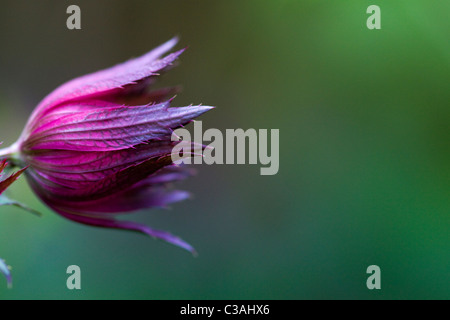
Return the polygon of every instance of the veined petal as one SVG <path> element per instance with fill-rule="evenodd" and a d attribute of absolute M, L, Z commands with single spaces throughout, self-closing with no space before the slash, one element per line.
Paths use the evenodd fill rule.
<path fill-rule="evenodd" d="M 67 212 L 56 207 L 53 207 L 53 209 L 63 216 L 74 221 L 84 224 L 93 226 L 109 228 L 113 228 L 140 232 L 148 235 L 154 238 L 160 239 L 189 251 L 196 256 L 196 250 L 189 244 L 180 238 L 166 231 L 156 230 L 144 225 L 138 223 L 126 221 L 120 221 L 113 219 L 96 217 L 92 216 L 74 214 L 70 212 Z"/>
<path fill-rule="evenodd" d="M 172 149 L 178 143 L 167 140 L 162 140 L 160 141 L 153 141 L 150 143 L 137 145 L 131 148 L 112 151 L 92 152 L 88 152 L 65 150 L 58 150 L 50 151 L 40 154 L 38 153 L 32 156 L 26 154 L 24 158 L 35 170 L 77 175 L 95 173 L 117 168 L 121 169 L 132 164 L 142 161 L 146 159 L 158 157 L 170 154 Z"/>
<path fill-rule="evenodd" d="M 44 188 L 47 192 L 56 193 L 60 196 L 63 195 L 69 196 L 74 194 L 75 190 L 88 190 L 95 187 L 95 185 L 103 179 L 113 175 L 133 165 L 138 165 L 147 160 L 152 159 L 172 158 L 172 153 L 173 147 L 181 142 L 165 140 L 163 141 L 153 141 L 148 144 L 142 144 L 130 149 L 107 152 L 89 152 L 85 153 L 62 150 L 58 150 L 54 152 L 48 152 L 41 155 L 32 157 L 30 156 L 25 157 L 25 161 L 31 164 L 27 172 L 27 177 L 38 182 L 35 189 Z M 170 165 L 158 171 L 147 178 L 144 174 L 140 176 L 141 183 L 147 185 L 154 185 L 182 179 L 193 173 L 182 166 Z M 202 150 L 205 146 L 193 143 L 191 145 L 191 153 L 182 154 L 182 157 L 191 157 L 201 153 Z"/>
<path fill-rule="evenodd" d="M 59 165 L 52 166 L 42 161 L 38 161 L 34 159 L 30 162 L 32 167 L 29 169 L 30 173 L 34 173 L 34 177 L 40 180 L 46 180 L 52 183 L 52 186 L 56 187 L 60 186 L 72 189 L 85 189 L 108 176 L 113 174 L 130 166 L 151 158 L 161 158 L 169 155 L 172 147 L 176 143 L 170 144 L 166 143 L 165 148 L 152 148 L 153 144 L 140 145 L 135 149 L 120 150 L 118 151 L 103 154 L 99 152 L 99 159 L 95 159 L 87 163 L 82 163 L 79 165 Z M 83 159 L 88 159 L 88 157 L 83 157 L 83 153 L 79 152 L 73 160 L 77 160 L 76 157 Z M 95 157 L 95 152 L 88 153 L 89 158 Z M 142 150 L 141 146 L 151 146 L 146 150 Z"/>
<path fill-rule="evenodd" d="M 31 133 L 32 135 L 31 140 L 39 138 L 53 132 L 53 130 L 58 129 L 64 132 L 65 126 L 72 125 L 76 127 L 82 125 L 86 120 L 86 127 L 91 126 L 93 121 L 95 123 L 102 120 L 120 120 L 122 116 L 137 117 L 141 114 L 150 113 L 157 110 L 166 110 L 170 105 L 171 100 L 158 104 L 154 104 L 133 106 L 129 106 L 101 100 L 88 100 L 86 101 L 66 104 L 62 107 L 42 117 Z"/>
<path fill-rule="evenodd" d="M 53 181 L 51 176 L 49 177 L 42 173 L 32 170 L 26 174 L 30 177 L 29 181 L 36 190 L 42 189 L 42 195 L 53 201 L 58 201 L 58 199 L 66 201 L 87 201 L 100 199 L 126 189 L 162 168 L 171 164 L 172 162 L 170 155 L 164 157 L 148 159 L 139 163 L 131 165 L 114 173 L 104 177 L 103 179 L 88 184 L 84 187 L 76 188 L 67 187 L 62 185 L 57 182 Z"/>
<path fill-rule="evenodd" d="M 169 102 L 147 106 L 117 106 L 90 110 L 89 106 L 102 103 L 96 102 L 85 102 L 80 105 L 86 104 L 87 108 L 81 107 L 82 111 L 76 113 L 64 114 L 39 128 L 23 143 L 23 150 L 43 150 L 41 149 L 84 151 L 105 151 L 125 149 L 153 139 L 161 139 L 170 135 L 173 129 L 186 124 L 199 115 L 211 109 L 207 106 L 197 106 L 169 108 Z"/>
<path fill-rule="evenodd" d="M 187 199 L 190 193 L 179 190 L 169 190 L 168 185 L 170 182 L 182 180 L 193 174 L 193 170 L 179 166 L 172 165 L 161 169 L 147 178 L 122 191 L 112 194 L 96 200 L 72 200 L 61 197 L 49 197 L 46 193 L 49 188 L 44 186 L 41 180 L 39 184 L 32 182 L 31 186 L 42 199 L 51 206 L 54 205 L 65 211 L 74 211 L 79 214 L 97 215 L 95 214 L 105 215 L 119 213 L 127 213 L 147 208 L 158 207 L 165 207 L 169 204 Z M 32 181 L 37 181 L 36 176 Z"/>
<path fill-rule="evenodd" d="M 154 75 L 168 66 L 184 51 L 184 49 L 170 54 L 164 58 L 159 58 L 164 54 L 173 48 L 176 44 L 178 40 L 174 38 L 142 56 L 117 65 L 113 67 L 74 79 L 60 86 L 50 94 L 40 103 L 31 116 L 27 126 L 31 126 L 31 124 L 36 122 L 37 118 L 50 111 L 53 107 L 69 100 L 90 98 L 121 89 L 124 86 Z"/>
<path fill-rule="evenodd" d="M 74 211 L 78 214 L 84 215 L 99 216 L 105 217 L 112 214 L 119 214 L 129 213 L 150 208 L 165 208 L 170 204 L 188 199 L 190 195 L 188 192 L 180 190 L 168 190 L 162 187 L 152 188 L 131 188 L 125 192 L 97 200 L 85 202 L 68 202 L 60 204 L 53 204 L 64 210 Z"/>

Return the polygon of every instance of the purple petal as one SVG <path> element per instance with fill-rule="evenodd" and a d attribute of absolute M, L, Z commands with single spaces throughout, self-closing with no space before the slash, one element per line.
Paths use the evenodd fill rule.
<path fill-rule="evenodd" d="M 33 156 L 25 155 L 25 160 L 29 163 L 32 168 L 41 171 L 47 170 L 53 172 L 77 175 L 94 173 L 117 168 L 121 169 L 132 164 L 151 158 L 158 157 L 169 154 L 177 142 L 163 140 L 161 141 L 153 141 L 147 144 L 140 144 L 130 148 L 121 150 L 100 152 L 87 152 L 64 150 L 49 150 L 45 153 L 37 154 Z"/>
<path fill-rule="evenodd" d="M 93 201 L 83 202 L 69 202 L 58 204 L 54 201 L 52 202 L 63 210 L 66 211 L 76 211 L 77 214 L 96 216 L 104 216 L 112 214 L 118 214 L 129 213 L 149 208 L 161 207 L 165 207 L 169 204 L 187 199 L 190 195 L 187 191 L 175 190 L 168 191 L 164 188 L 160 187 L 158 188 L 151 188 L 131 189 L 125 192 L 101 199 Z"/>
<path fill-rule="evenodd" d="M 68 210 L 72 209 L 81 213 L 112 213 L 129 212 L 152 207 L 165 207 L 171 203 L 183 200 L 189 197 L 189 193 L 177 190 L 171 191 L 167 190 L 168 183 L 184 179 L 192 175 L 194 171 L 183 167 L 171 165 L 160 170 L 146 178 L 136 183 L 127 189 L 106 195 L 105 197 L 94 200 L 76 198 L 76 200 L 72 200 L 68 195 L 73 194 L 76 188 L 62 187 L 58 187 L 61 181 L 54 182 L 54 177 L 46 179 L 32 170 L 27 173 L 31 175 L 30 184 L 37 194 L 46 202 L 50 205 L 55 205 Z M 77 186 L 80 190 L 84 184 L 71 181 L 72 186 Z M 61 192 L 64 196 L 55 196 L 53 192 Z M 85 184 L 85 188 L 89 188 L 89 184 Z"/>
<path fill-rule="evenodd" d="M 78 152 L 62 150 L 50 151 L 34 156 L 26 155 L 24 160 L 30 164 L 27 174 L 30 183 L 36 182 L 35 190 L 44 189 L 44 194 L 56 194 L 57 199 L 62 196 L 65 201 L 70 200 L 75 193 L 94 188 L 96 183 L 133 165 L 137 165 L 149 159 L 156 160 L 170 157 L 174 146 L 181 142 L 175 141 L 153 141 L 148 144 L 142 144 L 130 149 L 107 152 Z M 176 166 L 170 164 L 164 168 L 147 177 L 142 173 L 139 178 L 139 186 L 152 186 L 186 178 L 193 174 L 194 170 L 189 170 L 183 166 Z M 204 146 L 192 142 L 191 149 L 199 154 Z M 77 201 L 83 200 L 76 196 Z M 183 156 L 191 156 L 187 154 Z"/>
<path fill-rule="evenodd" d="M 83 110 L 76 113 L 65 114 L 59 115 L 59 118 L 44 124 L 33 133 L 28 140 L 23 143 L 24 150 L 52 149 L 82 151 L 104 151 L 125 149 L 153 139 L 161 139 L 170 135 L 173 129 L 185 124 L 194 118 L 211 109 L 211 107 L 203 106 L 196 106 L 172 108 L 168 108 L 169 102 L 148 106 L 117 106 L 91 110 L 89 106 L 100 102 L 87 102 L 80 105 Z"/>
<path fill-rule="evenodd" d="M 130 166 L 151 158 L 158 158 L 169 155 L 175 143 L 165 141 L 163 142 L 153 143 L 146 145 L 140 145 L 135 148 L 110 152 L 87 152 L 89 153 L 63 151 L 73 158 L 43 157 L 30 160 L 29 174 L 38 180 L 45 180 L 50 182 L 56 187 L 61 186 L 73 189 L 84 188 L 106 177 Z M 53 162 L 61 161 L 59 165 L 53 164 Z M 67 160 L 67 165 L 62 163 Z"/>
<path fill-rule="evenodd" d="M 113 228 L 121 229 L 140 232 L 148 235 L 152 237 L 160 239 L 189 251 L 196 256 L 196 252 L 194 248 L 182 239 L 167 232 L 166 231 L 156 230 L 144 225 L 133 222 L 124 221 L 120 221 L 112 219 L 102 218 L 90 216 L 72 214 L 61 210 L 57 208 L 53 208 L 57 211 L 63 216 L 67 218 L 80 223 L 98 227 Z"/>
<path fill-rule="evenodd" d="M 27 177 L 30 177 L 29 182 L 35 184 L 35 190 L 42 189 L 44 194 L 49 194 L 50 198 L 58 198 L 62 200 L 81 201 L 87 201 L 100 199 L 109 195 L 125 190 L 146 177 L 162 168 L 171 164 L 171 156 L 164 156 L 166 157 L 152 158 L 129 166 L 105 177 L 101 180 L 90 183 L 85 187 L 76 189 L 62 186 L 53 181 L 51 176 L 46 177 L 42 172 L 38 172 L 31 170 L 27 173 Z"/>
<path fill-rule="evenodd" d="M 56 106 L 74 99 L 92 97 L 119 90 L 126 85 L 134 83 L 140 80 L 151 76 L 169 66 L 184 50 L 178 51 L 160 59 L 160 57 L 175 46 L 178 40 L 174 38 L 142 56 L 117 65 L 113 67 L 74 79 L 60 86 L 45 98 L 38 106 L 33 113 L 28 123 L 28 128 L 39 121 L 37 118 L 46 113 Z"/>

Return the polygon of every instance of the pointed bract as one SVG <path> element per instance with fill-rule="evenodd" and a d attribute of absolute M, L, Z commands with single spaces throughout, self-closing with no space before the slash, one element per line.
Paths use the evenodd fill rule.
<path fill-rule="evenodd" d="M 26 167 L 14 173 L 5 179 L 4 180 L 0 180 L 0 195 L 15 181 L 16 181 L 19 176 L 28 168 Z M 0 175 L 4 169 L 7 165 L 7 161 L 5 158 L 0 164 Z"/>

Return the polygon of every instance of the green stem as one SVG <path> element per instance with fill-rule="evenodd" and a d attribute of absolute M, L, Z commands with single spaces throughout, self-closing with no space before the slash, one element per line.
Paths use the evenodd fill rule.
<path fill-rule="evenodd" d="M 19 144 L 16 142 L 10 146 L 2 149 L 0 149 L 0 160 L 3 159 L 7 159 L 11 161 L 12 163 L 13 164 L 19 161 L 20 160 L 19 153 Z"/>

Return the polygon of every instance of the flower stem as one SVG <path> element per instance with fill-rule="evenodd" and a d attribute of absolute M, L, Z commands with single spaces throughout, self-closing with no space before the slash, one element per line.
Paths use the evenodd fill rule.
<path fill-rule="evenodd" d="M 18 143 L 16 142 L 10 146 L 2 149 L 0 149 L 0 159 L 16 160 L 18 159 L 19 147 Z"/>

